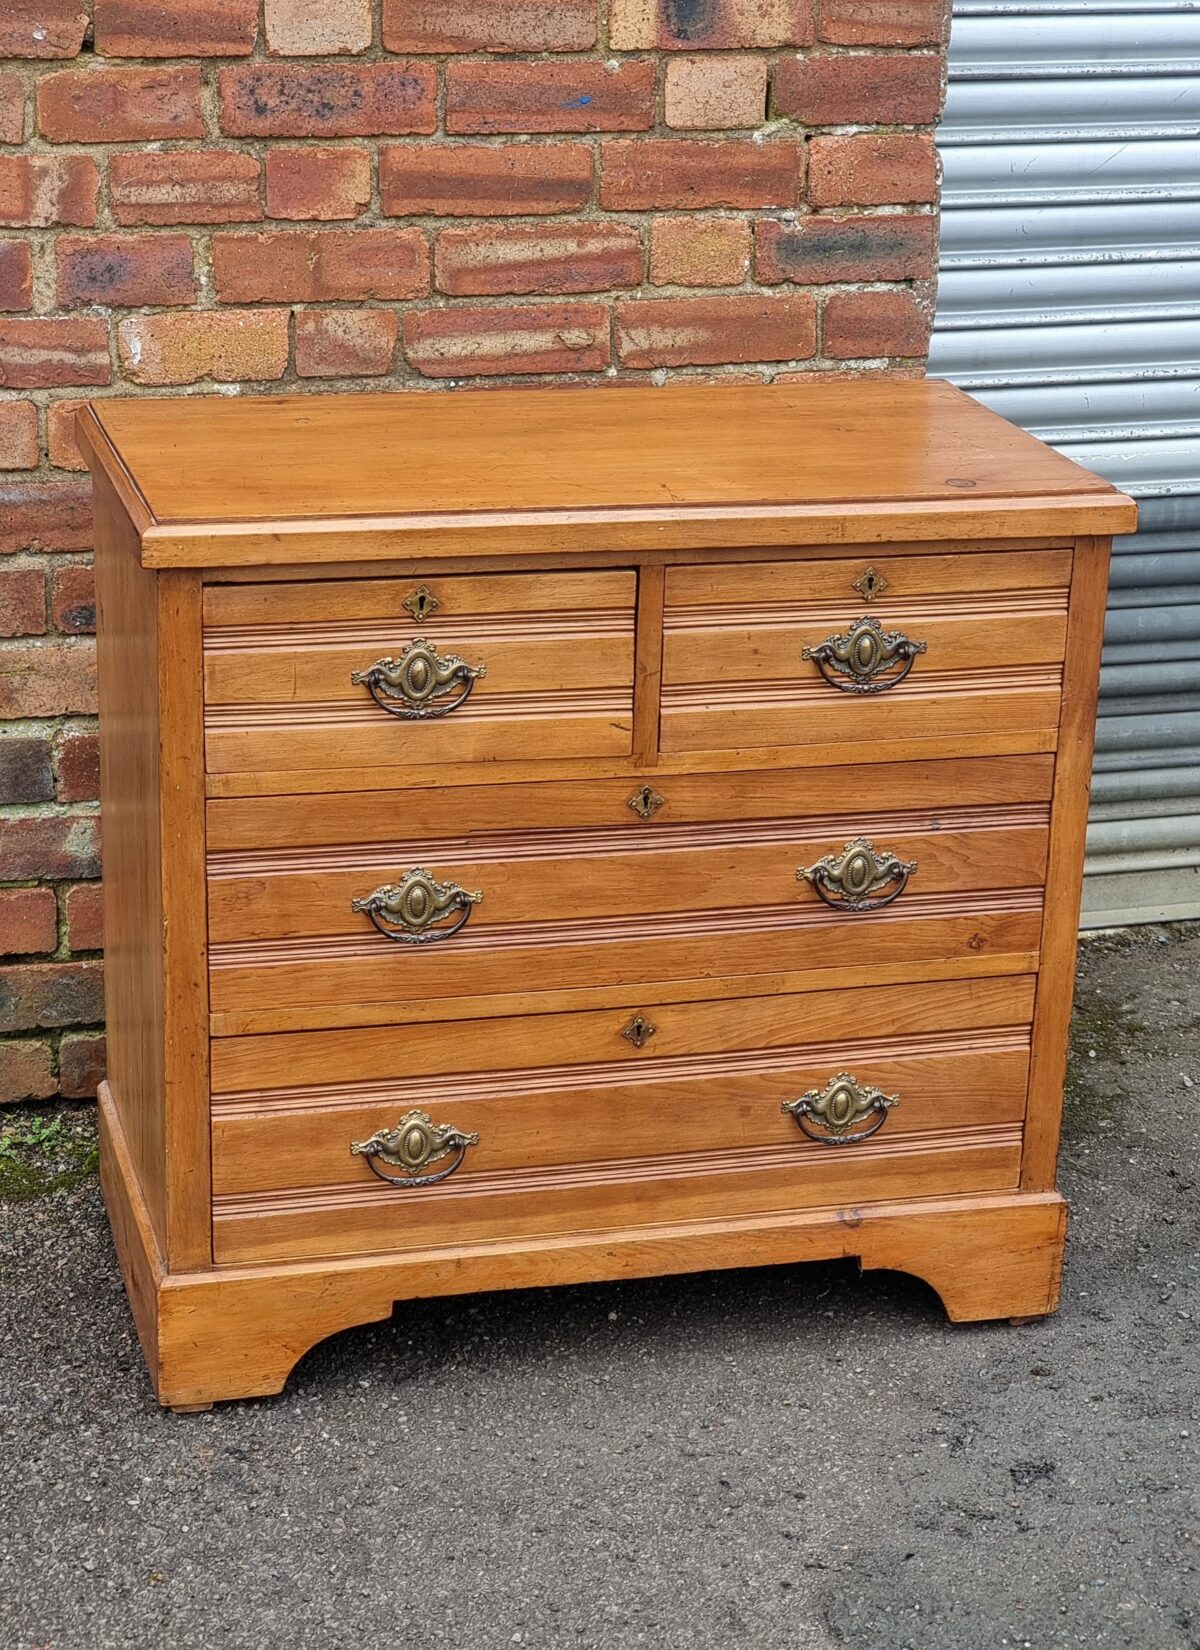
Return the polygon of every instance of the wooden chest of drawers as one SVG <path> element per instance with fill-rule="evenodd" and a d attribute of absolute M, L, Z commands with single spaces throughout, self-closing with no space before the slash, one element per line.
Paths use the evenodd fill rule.
<path fill-rule="evenodd" d="M 415 1296 L 840 1256 L 920 1274 L 957 1319 L 1040 1315 L 1055 1308 L 1065 1223 L 1055 1170 L 1109 536 L 1133 525 L 1129 500 L 941 383 L 902 382 L 303 398 L 106 401 L 80 414 L 80 438 L 95 477 L 110 1078 L 101 1096 L 104 1186 L 134 1312 L 161 1402 L 182 1408 L 278 1390 L 310 1344 Z"/>

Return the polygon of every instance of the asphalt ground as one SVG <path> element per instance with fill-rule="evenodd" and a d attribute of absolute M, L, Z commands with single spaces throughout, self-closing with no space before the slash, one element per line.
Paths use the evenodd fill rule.
<path fill-rule="evenodd" d="M 407 1304 L 386 1323 L 340 1334 L 305 1357 L 282 1396 L 179 1417 L 155 1407 L 131 1325 L 95 1179 L 92 1112 L 30 1108 L 0 1116 L 0 1575 L 1 1650 L 278 1650 L 653 1646 L 655 1650 L 952 1650 L 1200 1647 L 1200 1377 L 1197 1221 L 1200 1115 L 1200 928 L 1144 929 L 1084 945 L 1060 1181 L 1074 1209 L 1061 1312 L 1036 1326 L 951 1326 L 925 1285 L 844 1262 Z"/>

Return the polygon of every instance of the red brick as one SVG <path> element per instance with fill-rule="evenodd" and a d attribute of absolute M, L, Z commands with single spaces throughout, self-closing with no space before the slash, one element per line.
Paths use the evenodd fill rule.
<path fill-rule="evenodd" d="M 803 177 L 803 152 L 799 143 L 789 140 L 757 143 L 749 139 L 703 140 L 649 138 L 640 140 L 612 139 L 601 142 L 601 205 L 612 210 L 628 210 L 730 207 L 756 208 L 793 205 L 797 200 Z"/>
<path fill-rule="evenodd" d="M 437 79 L 434 67 L 424 64 L 399 62 L 356 65 L 330 63 L 314 66 L 256 64 L 226 68 L 220 75 L 221 130 L 231 135 L 300 137 L 307 136 L 368 136 L 434 132 L 437 121 Z"/>
<path fill-rule="evenodd" d="M 835 292 L 826 300 L 823 318 L 823 354 L 836 359 L 854 359 L 919 356 L 926 352 L 931 318 L 910 292 Z"/>
<path fill-rule="evenodd" d="M 205 125 L 201 109 L 201 73 L 199 67 L 70 70 L 50 75 L 40 80 L 37 91 L 38 124 L 41 134 L 51 142 L 106 143 L 205 136 Z"/>
<path fill-rule="evenodd" d="M 33 297 L 32 288 L 32 249 L 27 242 L 0 239 L 0 311 L 27 311 L 32 308 Z"/>
<path fill-rule="evenodd" d="M 61 468 L 79 471 L 86 469 L 86 464 L 77 445 L 75 433 L 75 421 L 78 410 L 86 404 L 82 399 L 64 398 L 49 403 L 47 407 L 47 445 L 50 464 Z"/>
<path fill-rule="evenodd" d="M 180 385 L 209 380 L 216 382 L 271 381 L 282 377 L 288 365 L 288 311 L 281 309 L 264 310 L 216 311 L 132 316 L 118 323 L 118 346 L 123 373 L 129 381 L 141 384 Z"/>
<path fill-rule="evenodd" d="M 174 151 L 114 154 L 108 164 L 110 202 L 115 219 L 121 225 L 147 225 L 219 223 L 259 221 L 263 214 L 258 192 L 260 165 L 253 156 L 232 152 Z"/>
<path fill-rule="evenodd" d="M 96 50 L 108 57 L 165 58 L 248 55 L 254 48 L 258 24 L 258 0 L 95 0 L 94 22 Z"/>
<path fill-rule="evenodd" d="M 654 123 L 656 67 L 651 60 L 631 60 L 612 66 L 597 62 L 453 62 L 447 67 L 446 131 L 459 134 L 570 132 L 648 130 Z"/>
<path fill-rule="evenodd" d="M 111 379 L 107 325 L 97 318 L 33 318 L 16 320 L 0 320 L 0 387 L 27 388 L 96 384 L 107 384 Z"/>
<path fill-rule="evenodd" d="M 270 217 L 297 220 L 332 220 L 355 218 L 371 203 L 371 155 L 362 147 L 327 149 L 304 147 L 274 149 L 267 153 L 265 170 L 267 211 Z"/>
<path fill-rule="evenodd" d="M 559 222 L 554 224 L 505 228 L 497 226 L 444 230 L 438 238 L 436 254 L 437 286 L 451 295 L 554 294 L 601 291 L 639 285 L 644 274 L 644 253 L 638 233 L 632 226 L 618 223 Z"/>
<path fill-rule="evenodd" d="M 28 401 L 0 402 L 0 470 L 15 470 L 36 468 L 40 457 L 37 409 L 33 403 Z"/>
<path fill-rule="evenodd" d="M 745 54 L 727 56 L 676 57 L 667 62 L 665 74 L 665 123 L 674 129 L 712 130 L 759 126 L 766 118 L 767 72 L 765 59 Z"/>
<path fill-rule="evenodd" d="M 66 309 L 95 305 L 118 307 L 163 306 L 194 303 L 197 295 L 191 241 L 184 235 L 121 235 L 59 236 L 55 247 L 59 307 Z"/>
<path fill-rule="evenodd" d="M 88 22 L 87 14 L 79 0 L 5 0 L 0 15 L 0 57 L 46 59 L 75 57 L 81 49 Z"/>
<path fill-rule="evenodd" d="M 936 225 L 932 215 L 890 215 L 835 217 L 808 215 L 791 222 L 764 219 L 755 227 L 757 279 L 768 284 L 787 281 L 811 285 L 845 282 L 889 281 L 932 278 L 936 270 Z"/>
<path fill-rule="evenodd" d="M 46 577 L 41 567 L 0 567 L 0 636 L 9 637 L 41 635 L 46 632 Z"/>
<path fill-rule="evenodd" d="M 482 145 L 384 147 L 380 152 L 379 181 L 382 210 L 392 216 L 415 214 L 497 217 L 519 215 L 543 215 L 578 209 L 589 202 L 593 181 L 592 150 L 580 143 L 498 146 Z"/>
<path fill-rule="evenodd" d="M 597 0 L 383 0 L 383 44 L 391 52 L 438 53 L 475 52 L 570 52 L 587 50 L 597 42 Z"/>
<path fill-rule="evenodd" d="M 0 1031 L 18 1031 L 99 1022 L 103 1015 L 102 966 L 98 960 L 78 962 L 23 963 L 0 968 Z"/>
<path fill-rule="evenodd" d="M 34 642 L 9 642 L 0 652 L 0 716 L 12 719 L 80 713 L 90 714 L 96 711 L 95 659 L 93 642 L 88 641 Z"/>
<path fill-rule="evenodd" d="M 775 112 L 811 126 L 850 124 L 861 125 L 934 124 L 939 116 L 942 97 L 942 62 L 939 56 L 868 54 L 827 54 L 783 61 L 775 66 L 773 87 Z"/>
<path fill-rule="evenodd" d="M 371 308 L 300 310 L 295 317 L 295 354 L 297 375 L 306 378 L 381 376 L 392 372 L 398 331 L 398 321 L 394 311 Z"/>
<path fill-rule="evenodd" d="M 22 142 L 24 135 L 26 82 L 23 77 L 14 73 L 0 73 L 0 143 L 15 144 Z"/>
<path fill-rule="evenodd" d="M 441 377 L 601 370 L 610 360 L 608 308 L 592 302 L 496 307 L 457 306 L 450 309 L 406 313 L 403 324 L 405 349 L 410 363 L 426 376 Z"/>
<path fill-rule="evenodd" d="M 837 45 L 906 47 L 939 44 L 946 38 L 950 16 L 950 0 L 822 0 L 819 29 L 820 39 Z"/>
<path fill-rule="evenodd" d="M 57 904 L 53 890 L 46 887 L 0 889 L 0 955 L 27 955 L 53 952 L 57 946 Z"/>
<path fill-rule="evenodd" d="M 63 893 L 63 903 L 66 927 L 66 939 L 69 950 L 73 953 L 103 949 L 103 888 L 101 882 L 84 882 L 68 886 Z"/>
<path fill-rule="evenodd" d="M 750 295 L 619 301 L 616 306 L 618 357 L 625 366 L 646 368 L 758 361 L 805 360 L 816 352 L 816 304 L 811 294 L 795 294 L 780 298 Z"/>
<path fill-rule="evenodd" d="M 72 1032 L 64 1035 L 60 1042 L 58 1059 L 59 1071 L 59 1091 L 64 1098 L 80 1099 L 93 1097 L 105 1075 L 106 1067 L 105 1037 L 99 1032 Z"/>
<path fill-rule="evenodd" d="M 318 301 L 329 299 L 406 299 L 429 291 L 429 255 L 423 232 L 413 229 L 364 229 L 354 230 L 279 231 L 262 235 L 218 234 L 213 236 L 213 267 L 217 296 L 224 303 L 247 303 L 261 300 Z"/>
<path fill-rule="evenodd" d="M 99 795 L 99 743 L 96 728 L 86 727 L 65 728 L 58 737 L 56 745 L 57 797 L 59 801 L 71 803 L 96 800 Z M 53 873 L 48 870 L 43 874 L 71 875 L 79 877 L 94 877 L 100 875 L 98 852 L 94 862 L 89 861 L 84 847 L 79 847 L 78 862 L 73 869 Z M 79 825 L 79 833 L 91 816 L 85 816 Z M 67 847 L 78 846 L 73 837 Z M 89 863 L 94 863 L 94 869 L 85 868 Z"/>
<path fill-rule="evenodd" d="M 737 218 L 688 215 L 679 217 L 661 216 L 652 220 L 650 227 L 650 280 L 657 285 L 678 285 L 694 287 L 740 286 L 750 270 L 751 229 L 748 220 Z"/>
<path fill-rule="evenodd" d="M 90 565 L 70 564 L 55 569 L 52 575 L 51 590 L 51 614 L 56 630 L 64 634 L 89 634 L 95 631 L 95 591 L 93 569 Z"/>
<path fill-rule="evenodd" d="M 361 52 L 370 47 L 372 36 L 372 0 L 265 0 L 265 25 L 268 50 L 274 54 L 292 56 L 318 56 Z"/>
<path fill-rule="evenodd" d="M 0 554 L 86 550 L 92 546 L 91 486 L 89 482 L 67 483 L 35 483 L 21 482 L 10 486 L 0 483 Z"/>
<path fill-rule="evenodd" d="M 41 1039 L 24 1038 L 0 1042 L 0 1103 L 11 1103 L 50 1098 L 57 1093 L 58 1085 L 53 1069 L 51 1043 Z"/>
<path fill-rule="evenodd" d="M 99 817 L 94 813 L 69 815 L 8 817 L 0 819 L 0 846 L 3 850 L 6 877 L 15 880 L 38 877 L 49 880 L 97 878 L 100 873 Z"/>
<path fill-rule="evenodd" d="M 917 133 L 867 134 L 815 137 L 809 145 L 809 202 L 817 206 L 877 205 L 934 202 L 938 193 L 938 160 L 933 136 Z"/>
<path fill-rule="evenodd" d="M 89 227 L 96 223 L 100 174 L 95 162 L 89 157 L 81 155 L 38 155 L 0 156 L 0 225 L 43 227 L 61 224 Z"/>
<path fill-rule="evenodd" d="M 730 49 L 811 44 L 813 37 L 814 0 L 611 0 L 609 33 L 611 46 L 618 51 L 657 48 L 668 50 Z"/>
<path fill-rule="evenodd" d="M 28 735 L 0 729 L 0 802 L 6 805 L 23 804 L 52 800 L 54 796 L 54 779 L 49 734 Z M 5 875 L 14 878 L 19 875 L 4 858 Z M 0 842 L 4 828 L 0 824 Z"/>

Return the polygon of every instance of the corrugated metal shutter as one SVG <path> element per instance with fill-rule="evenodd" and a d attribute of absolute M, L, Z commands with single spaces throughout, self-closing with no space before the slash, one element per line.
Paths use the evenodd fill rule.
<path fill-rule="evenodd" d="M 930 371 L 965 386 L 999 412 L 1116 482 L 1142 504 L 1139 534 L 1116 542 L 1106 636 L 1083 918 L 1085 927 L 1200 915 L 1200 0 L 956 0 L 950 48 L 950 88 L 940 143 L 945 173 L 941 281 Z"/>

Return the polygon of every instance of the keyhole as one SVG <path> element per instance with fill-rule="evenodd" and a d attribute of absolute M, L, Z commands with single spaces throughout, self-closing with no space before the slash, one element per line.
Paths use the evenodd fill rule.
<path fill-rule="evenodd" d="M 401 604 L 412 616 L 415 622 L 422 623 L 442 605 L 429 589 L 422 585 Z"/>

